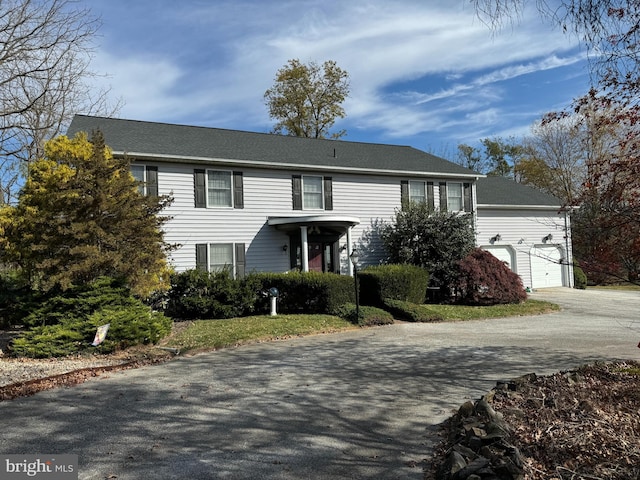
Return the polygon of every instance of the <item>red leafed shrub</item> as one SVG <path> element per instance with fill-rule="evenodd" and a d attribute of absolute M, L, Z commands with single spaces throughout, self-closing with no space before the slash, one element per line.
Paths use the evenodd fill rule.
<path fill-rule="evenodd" d="M 454 289 L 457 293 L 458 301 L 465 304 L 474 305 L 491 305 L 498 304 L 519 303 L 526 300 L 527 296 L 520 278 L 516 273 L 512 272 L 506 264 L 488 252 L 479 248 L 475 249 L 458 263 L 459 275 L 454 285 Z"/>

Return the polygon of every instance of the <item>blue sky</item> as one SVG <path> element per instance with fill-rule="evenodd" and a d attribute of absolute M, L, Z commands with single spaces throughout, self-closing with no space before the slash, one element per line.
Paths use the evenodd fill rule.
<path fill-rule="evenodd" d="M 124 101 L 119 117 L 262 132 L 269 132 L 273 124 L 263 100 L 264 91 L 274 83 L 275 73 L 294 57 L 303 62 L 333 60 L 350 75 L 351 93 L 344 106 L 348 116 L 334 127 L 348 130 L 344 140 L 408 145 L 440 155 L 451 156 L 459 143 L 477 144 L 480 138 L 519 136 L 527 134 L 532 123 L 548 111 L 560 109 L 588 89 L 588 76 L 585 53 L 575 41 L 541 20 L 536 10 L 525 10 L 517 23 L 494 32 L 479 20 L 468 0 L 177 0 L 79 0 L 102 20 L 91 67 L 108 76 L 95 81 L 100 86 L 110 86 L 112 98 Z"/>

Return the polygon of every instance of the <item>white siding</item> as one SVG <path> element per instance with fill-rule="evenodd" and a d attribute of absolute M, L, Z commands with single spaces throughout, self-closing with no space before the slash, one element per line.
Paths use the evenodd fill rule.
<path fill-rule="evenodd" d="M 566 262 L 571 260 L 571 243 L 565 232 L 565 218 L 564 213 L 559 213 L 555 210 L 511 209 L 495 209 L 479 207 L 477 211 L 477 244 L 490 250 L 490 247 L 507 246 L 511 247 L 515 253 L 515 270 L 522 279 L 525 287 L 534 288 L 540 288 L 549 285 L 537 284 L 532 275 L 532 251 L 535 255 L 536 246 L 554 246 L 558 248 L 564 264 L 560 267 L 563 286 L 573 286 L 572 268 Z M 542 241 L 547 234 L 552 234 L 552 241 Z M 499 233 L 501 237 L 501 241 L 492 241 L 493 237 Z"/>
<path fill-rule="evenodd" d="M 259 169 L 243 169 L 244 195 L 244 209 L 222 208 L 195 208 L 193 170 L 202 166 L 182 164 L 160 164 L 158 171 L 159 194 L 172 194 L 174 202 L 164 213 L 172 218 L 165 226 L 165 240 L 169 243 L 176 243 L 182 245 L 171 256 L 171 263 L 179 271 L 195 267 L 195 243 L 244 243 L 246 250 L 246 271 L 287 271 L 290 265 L 289 252 L 282 251 L 282 246 L 290 242 L 287 235 L 266 224 L 269 216 L 341 215 L 354 216 L 360 219 L 360 225 L 354 227 L 352 239 L 359 250 L 364 264 L 379 263 L 384 255 L 378 238 L 377 223 L 391 219 L 400 203 L 400 179 L 346 174 L 331 175 L 333 183 L 333 211 L 294 211 L 292 205 L 292 175 L 300 172 Z M 347 271 L 347 257 L 345 251 L 340 255 L 343 272 Z M 346 236 L 339 242 L 346 245 Z"/>

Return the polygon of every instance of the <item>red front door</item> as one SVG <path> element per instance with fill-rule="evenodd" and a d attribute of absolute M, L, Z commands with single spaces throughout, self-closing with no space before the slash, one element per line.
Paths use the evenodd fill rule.
<path fill-rule="evenodd" d="M 309 271 L 314 271 L 323 272 L 323 243 L 309 243 L 308 246 L 309 250 L 308 257 L 308 263 Z"/>

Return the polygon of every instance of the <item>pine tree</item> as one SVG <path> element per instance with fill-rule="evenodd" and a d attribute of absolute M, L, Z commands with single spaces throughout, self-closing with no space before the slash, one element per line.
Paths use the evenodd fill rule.
<path fill-rule="evenodd" d="M 163 240 L 162 226 L 169 218 L 158 214 L 172 201 L 167 197 L 152 197 L 141 194 L 136 181 L 131 174 L 129 160 L 113 158 L 101 132 L 94 132 L 90 140 L 82 133 L 71 139 L 61 135 L 45 145 L 45 157 L 30 164 L 27 181 L 20 194 L 18 205 L 0 209 L 0 244 L 5 261 L 18 265 L 28 277 L 33 287 L 46 292 L 56 287 L 63 290 L 93 281 L 104 276 L 125 279 L 134 292 L 143 297 L 161 288 L 167 280 L 166 252 L 168 247 Z"/>

